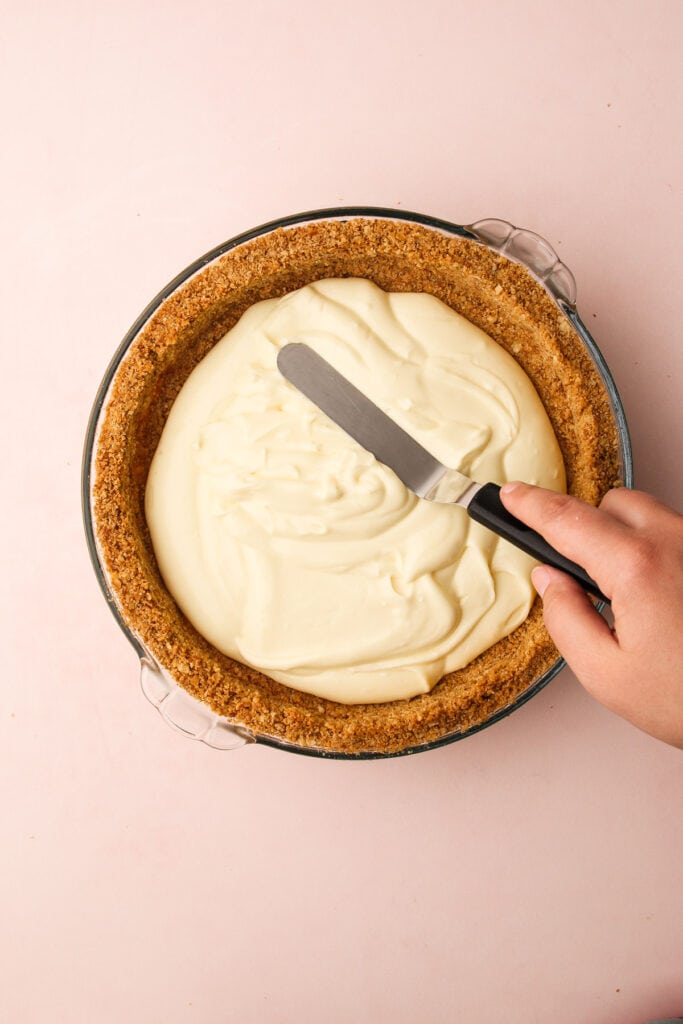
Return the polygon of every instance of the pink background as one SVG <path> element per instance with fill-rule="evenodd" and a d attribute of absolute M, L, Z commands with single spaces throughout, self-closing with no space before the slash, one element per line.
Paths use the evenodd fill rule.
<path fill-rule="evenodd" d="M 316 761 L 257 747 L 220 754 L 172 733 L 140 695 L 135 658 L 100 595 L 86 551 L 78 506 L 81 446 L 94 391 L 119 340 L 150 298 L 187 263 L 228 237 L 271 218 L 324 205 L 363 203 L 404 207 L 463 222 L 494 215 L 538 231 L 552 242 L 578 278 L 579 307 L 617 378 L 633 434 L 638 483 L 682 509 L 683 353 L 681 346 L 681 2 L 549 2 L 542 0 L 301 3 L 7 1 L 0 64 L 3 106 L 2 283 L 3 556 L 0 751 L 3 794 L 0 848 L 0 1019 L 10 1022 L 363 1022 L 631 1024 L 683 1010 L 683 755 L 631 729 L 590 700 L 567 670 L 512 718 L 459 744 L 415 757 L 364 764 Z"/>

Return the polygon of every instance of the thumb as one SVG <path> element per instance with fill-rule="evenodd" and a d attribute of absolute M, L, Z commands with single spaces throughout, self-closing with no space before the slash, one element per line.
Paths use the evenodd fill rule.
<path fill-rule="evenodd" d="M 543 565 L 533 569 L 532 580 L 543 601 L 543 615 L 546 626 L 556 646 L 574 673 L 589 690 L 595 689 L 590 683 L 596 682 L 609 671 L 609 661 L 615 657 L 618 651 L 618 644 L 610 628 L 579 585 L 566 574 L 556 569 Z"/>

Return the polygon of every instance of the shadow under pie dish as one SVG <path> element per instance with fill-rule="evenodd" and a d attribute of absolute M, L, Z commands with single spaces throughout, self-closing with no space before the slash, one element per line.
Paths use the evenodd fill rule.
<path fill-rule="evenodd" d="M 545 408 L 561 450 L 569 492 L 595 504 L 612 485 L 631 485 L 631 451 L 622 407 L 609 371 L 575 309 L 573 278 L 547 243 L 532 233 L 492 219 L 464 227 L 402 211 L 354 208 L 317 211 L 285 218 L 232 239 L 189 267 L 165 288 L 134 324 L 115 356 L 98 393 L 87 433 L 83 479 L 86 531 L 98 580 L 117 619 L 141 658 L 144 691 L 172 726 L 215 747 L 228 748 L 255 740 L 298 752 L 337 757 L 379 757 L 418 751 L 457 739 L 498 720 L 536 693 L 563 665 L 543 626 L 540 602 L 536 601 L 525 621 L 462 669 L 444 676 L 431 691 L 409 699 L 373 704 L 342 704 L 291 688 L 221 653 L 198 633 L 176 604 L 160 576 L 145 515 L 144 498 L 150 466 L 172 405 L 192 370 L 252 305 L 329 278 L 365 278 L 387 292 L 431 293 L 478 327 L 515 358 L 531 380 Z"/>

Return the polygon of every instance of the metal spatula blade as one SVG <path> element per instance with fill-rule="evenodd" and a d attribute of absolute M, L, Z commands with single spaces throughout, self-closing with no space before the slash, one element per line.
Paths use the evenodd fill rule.
<path fill-rule="evenodd" d="M 552 547 L 543 537 L 510 514 L 501 503 L 499 486 L 493 483 L 479 484 L 458 471 L 446 467 L 433 456 L 315 351 L 303 343 L 292 343 L 281 347 L 276 362 L 282 375 L 357 442 L 393 471 L 412 492 L 427 500 L 462 505 L 472 518 L 538 560 L 567 572 L 587 591 L 602 601 L 609 601 L 585 570 Z"/>

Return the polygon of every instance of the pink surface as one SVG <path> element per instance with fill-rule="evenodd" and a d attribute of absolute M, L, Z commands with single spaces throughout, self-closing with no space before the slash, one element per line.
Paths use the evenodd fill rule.
<path fill-rule="evenodd" d="M 353 765 L 302 758 L 256 747 L 220 754 L 172 733 L 140 695 L 135 658 L 100 595 L 85 549 L 79 510 L 80 451 L 91 401 L 109 358 L 131 322 L 161 286 L 198 255 L 232 235 L 276 216 L 325 205 L 368 203 L 415 209 L 461 222 L 497 215 L 546 235 L 577 275 L 579 307 L 615 374 L 632 428 L 638 483 L 682 509 L 681 193 L 680 58 L 683 5 L 677 2 L 457 2 L 308 4 L 194 2 L 10 3 L 0 67 L 5 147 L 2 165 L 3 477 L 2 670 L 0 718 L 3 800 L 0 846 L 0 1019 L 14 1022 L 380 1022 L 633 1023 L 683 1011 L 682 754 L 639 733 L 594 704 L 566 670 L 538 697 L 502 724 L 453 746 L 407 759 Z"/>

